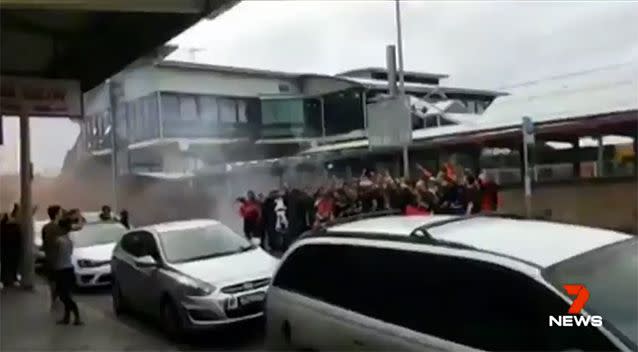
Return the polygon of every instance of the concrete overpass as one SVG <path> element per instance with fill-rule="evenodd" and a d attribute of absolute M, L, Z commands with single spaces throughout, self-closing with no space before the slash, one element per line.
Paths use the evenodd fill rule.
<path fill-rule="evenodd" d="M 33 242 L 31 184 L 29 116 L 71 118 L 83 118 L 82 93 L 101 83 L 141 56 L 151 52 L 203 18 L 212 19 L 239 2 L 237 0 L 3 0 L 0 3 L 0 65 L 1 69 L 0 76 L 2 87 L 1 112 L 3 116 L 20 116 L 21 192 L 21 219 L 24 238 L 22 284 L 28 288 L 33 286 Z"/>

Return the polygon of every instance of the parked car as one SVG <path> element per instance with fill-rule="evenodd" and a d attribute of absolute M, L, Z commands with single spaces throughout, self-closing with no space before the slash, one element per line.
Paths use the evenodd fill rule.
<path fill-rule="evenodd" d="M 181 337 L 185 332 L 212 328 L 262 316 L 265 294 L 278 260 L 216 220 L 190 220 L 155 225 L 134 230 L 124 235 L 114 250 L 111 266 L 114 277 L 113 291 L 113 306 L 116 314 L 134 310 L 160 319 L 165 330 L 171 337 Z"/>
<path fill-rule="evenodd" d="M 618 232 L 572 225 L 492 216 L 455 217 L 441 216 L 394 216 L 365 219 L 339 225 L 305 235 L 287 251 L 268 291 L 266 302 L 266 343 L 268 348 L 278 350 L 455 350 L 636 350 L 638 303 L 638 239 Z M 564 284 L 580 284 L 588 290 L 589 298 L 580 314 L 568 314 L 575 297 L 565 291 Z M 590 322 L 588 326 L 549 326 L 550 317 L 557 319 L 602 316 L 602 325 Z"/>
<path fill-rule="evenodd" d="M 121 224 L 117 222 L 94 222 L 96 223 L 86 223 L 80 231 L 71 231 L 70 236 L 74 244 L 74 248 L 72 259 L 75 270 L 76 282 L 76 286 L 81 287 L 86 287 L 103 286 L 111 284 L 112 279 L 110 262 L 113 250 L 120 239 L 128 230 Z"/>

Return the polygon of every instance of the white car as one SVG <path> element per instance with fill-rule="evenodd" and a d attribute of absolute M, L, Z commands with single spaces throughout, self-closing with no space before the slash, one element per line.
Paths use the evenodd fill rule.
<path fill-rule="evenodd" d="M 287 251 L 269 289 L 266 301 L 266 346 L 273 350 L 327 351 L 332 350 L 423 351 L 530 350 L 543 351 L 636 350 L 638 334 L 638 238 L 613 231 L 564 224 L 490 216 L 453 217 L 441 216 L 392 216 L 359 220 L 305 235 Z"/>
<path fill-rule="evenodd" d="M 45 258 L 45 254 L 42 248 L 42 229 L 50 220 L 39 220 L 34 222 L 33 230 L 34 229 L 33 235 L 34 245 L 34 251 L 36 267 L 41 266 L 44 262 Z"/>
<path fill-rule="evenodd" d="M 242 236 L 215 220 L 190 220 L 155 225 L 134 230 L 124 235 L 114 251 L 111 264 L 114 279 L 113 286 L 113 305 L 116 314 L 134 310 L 160 319 L 165 330 L 171 337 L 180 337 L 187 331 L 209 329 L 263 316 L 263 301 L 278 260 Z"/>
<path fill-rule="evenodd" d="M 84 225 L 82 229 L 78 231 L 71 231 L 70 236 L 74 244 L 74 249 L 72 257 L 76 278 L 75 282 L 77 287 L 86 287 L 105 286 L 111 284 L 112 280 L 110 261 L 115 245 L 128 230 L 121 224 L 117 222 L 98 222 Z"/>

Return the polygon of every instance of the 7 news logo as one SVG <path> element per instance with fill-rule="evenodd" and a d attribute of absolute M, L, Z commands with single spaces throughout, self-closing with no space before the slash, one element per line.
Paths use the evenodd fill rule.
<path fill-rule="evenodd" d="M 549 316 L 549 326 L 569 327 L 576 326 L 590 326 L 599 327 L 603 325 L 603 320 L 601 316 L 593 315 L 583 316 L 580 313 L 590 296 L 589 292 L 583 285 L 575 284 L 567 284 L 563 286 L 568 295 L 576 297 L 568 310 L 569 315 L 553 316 Z"/>

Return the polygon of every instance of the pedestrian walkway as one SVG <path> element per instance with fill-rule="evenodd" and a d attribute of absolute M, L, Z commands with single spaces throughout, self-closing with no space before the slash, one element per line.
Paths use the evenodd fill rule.
<path fill-rule="evenodd" d="M 167 346 L 166 342 L 152 336 L 146 335 L 133 329 L 113 318 L 107 316 L 101 312 L 85 305 L 79 305 L 85 326 L 62 326 L 54 324 L 61 314 L 59 310 L 54 313 L 49 310 L 49 301 L 47 289 L 44 285 L 37 285 L 33 291 L 27 291 L 12 287 L 2 289 L 0 298 L 1 302 L 0 321 L 0 350 L 5 351 L 86 351 L 90 350 L 115 351 L 138 351 L 142 350 L 165 351 L 173 351 L 178 350 L 173 346 Z"/>

